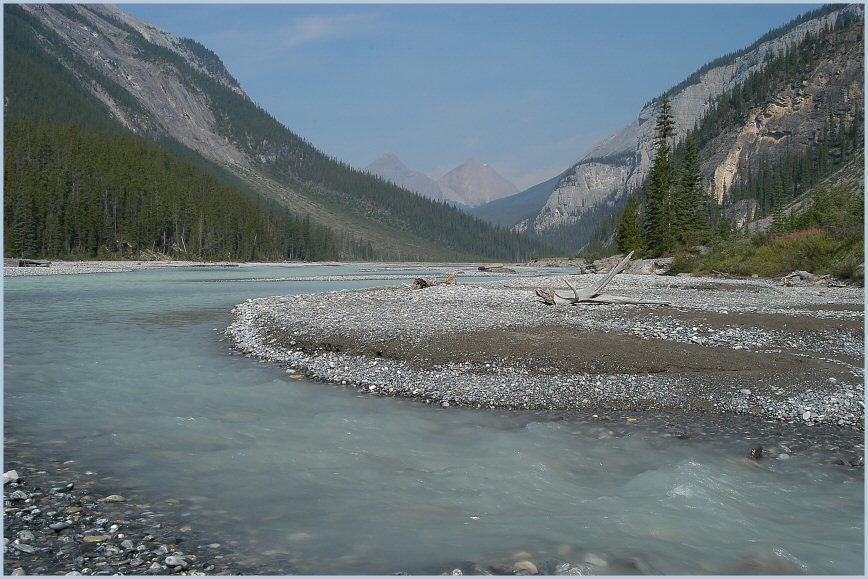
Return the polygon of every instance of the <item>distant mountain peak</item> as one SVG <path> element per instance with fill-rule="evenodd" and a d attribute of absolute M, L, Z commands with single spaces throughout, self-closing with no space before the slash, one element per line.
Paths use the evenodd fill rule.
<path fill-rule="evenodd" d="M 519 193 L 517 187 L 499 174 L 489 165 L 480 161 L 474 156 L 470 156 L 464 163 L 445 174 L 437 180 L 445 198 L 459 204 L 474 207 L 498 199 Z"/>
<path fill-rule="evenodd" d="M 434 180 L 420 172 L 411 169 L 400 160 L 396 154 L 389 152 L 378 157 L 364 169 L 369 172 L 404 188 L 435 200 L 440 200 L 444 198 L 439 186 Z"/>
<path fill-rule="evenodd" d="M 400 158 L 395 153 L 389 152 L 378 157 L 368 165 L 366 169 L 370 172 L 377 174 L 377 170 L 381 169 L 396 170 L 394 169 L 405 170 L 409 170 L 406 164 L 402 162 Z"/>

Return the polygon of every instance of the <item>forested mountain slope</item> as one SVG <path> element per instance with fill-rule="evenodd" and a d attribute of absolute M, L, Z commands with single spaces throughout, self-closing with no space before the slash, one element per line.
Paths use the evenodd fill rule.
<path fill-rule="evenodd" d="M 833 124 L 849 126 L 861 102 L 861 80 L 853 81 L 864 76 L 864 43 L 860 31 L 835 35 L 828 32 L 863 22 L 862 5 L 830 5 L 811 12 L 763 36 L 751 46 L 707 64 L 668 92 L 674 121 L 674 142 L 679 142 L 696 126 L 704 126 L 700 147 L 704 185 L 708 194 L 727 207 L 739 199 L 748 181 L 747 174 L 758 170 L 764 157 L 770 163 L 782 155 L 818 145 L 824 140 L 800 134 L 800 125 L 823 133 L 815 119 L 831 116 Z M 645 106 L 635 121 L 589 149 L 561 178 L 537 213 L 516 222 L 515 230 L 529 232 L 558 246 L 563 251 L 574 252 L 592 242 L 611 241 L 613 230 L 605 234 L 597 229 L 602 223 L 610 226 L 631 192 L 639 191 L 648 175 L 654 155 L 654 135 L 661 99 L 657 98 Z M 777 73 L 774 82 L 791 83 L 791 95 L 753 91 L 751 106 L 759 109 L 761 127 L 751 134 L 750 123 L 757 119 L 747 114 L 741 88 L 751 77 L 755 83 L 770 63 L 797 50 L 801 44 L 819 36 L 835 48 L 799 68 L 790 65 Z M 739 109 L 738 120 L 726 111 L 715 124 L 703 123 L 710 111 L 725 111 Z M 518 215 L 514 212 L 499 222 L 514 220 Z M 839 110 L 843 99 L 848 99 L 846 110 Z M 485 205 L 476 214 L 486 216 Z M 731 137 L 716 139 L 725 133 Z"/>
<path fill-rule="evenodd" d="M 222 180 L 233 180 L 242 188 L 270 198 L 289 208 L 298 218 L 305 217 L 333 231 L 342 258 L 397 259 L 474 259 L 519 260 L 548 250 L 540 243 L 468 216 L 444 204 L 428 200 L 332 159 L 292 132 L 251 101 L 215 54 L 192 40 L 178 38 L 127 15 L 115 7 L 100 5 L 5 5 L 5 89 L 7 121 L 23 118 L 72 122 L 103 133 L 132 132 L 192 160 Z"/>

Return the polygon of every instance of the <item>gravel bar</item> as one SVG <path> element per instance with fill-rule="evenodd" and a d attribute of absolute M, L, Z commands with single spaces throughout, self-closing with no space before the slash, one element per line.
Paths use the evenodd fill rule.
<path fill-rule="evenodd" d="M 17 260 L 5 260 L 3 268 L 3 277 L 10 277 L 58 275 L 68 275 L 98 273 L 115 273 L 137 271 L 147 269 L 179 268 L 192 267 L 238 267 L 238 263 L 222 262 L 167 261 L 52 261 L 47 267 L 36 266 L 20 267 L 11 263 L 17 263 Z"/>
<path fill-rule="evenodd" d="M 291 375 L 345 385 L 373 394 L 408 397 L 439 406 L 547 410 L 685 410 L 698 412 L 750 414 L 808 426 L 820 424 L 864 431 L 864 289 L 855 287 L 785 286 L 774 280 L 745 280 L 620 274 L 606 288 L 607 293 L 669 301 L 673 306 L 621 305 L 547 306 L 534 296 L 535 287 L 569 291 L 563 277 L 521 277 L 475 284 L 456 283 L 415 290 L 408 286 L 273 297 L 247 301 L 233 308 L 234 320 L 225 332 L 243 354 L 283 365 Z M 591 286 L 603 276 L 590 274 L 566 277 L 576 286 Z"/>

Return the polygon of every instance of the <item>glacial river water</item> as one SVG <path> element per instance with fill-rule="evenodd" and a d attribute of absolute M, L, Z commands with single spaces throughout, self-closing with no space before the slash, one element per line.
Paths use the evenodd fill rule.
<path fill-rule="evenodd" d="M 252 297 L 409 283 L 408 278 L 351 280 L 344 276 L 411 276 L 418 272 L 364 266 L 193 268 L 109 274 L 4 279 L 4 436 L 113 479 L 119 490 L 133 489 L 207 536 L 267 569 L 315 573 L 438 573 L 473 563 L 510 565 L 521 557 L 549 567 L 561 561 L 598 563 L 594 572 L 670 574 L 764 572 L 862 574 L 864 562 L 864 478 L 862 470 L 830 464 L 831 457 L 850 452 L 864 435 L 767 423 L 755 419 L 639 415 L 637 424 L 620 414 L 602 417 L 436 408 L 414 401 L 363 395 L 339 386 L 291 380 L 284 370 L 235 354 L 223 334 L 233 305 Z M 792 451 L 789 460 L 750 461 L 746 451 L 760 442 L 768 449 L 785 445 Z M 321 275 L 336 276 L 328 282 L 293 279 Z M 425 276 L 442 277 L 444 269 Z"/>

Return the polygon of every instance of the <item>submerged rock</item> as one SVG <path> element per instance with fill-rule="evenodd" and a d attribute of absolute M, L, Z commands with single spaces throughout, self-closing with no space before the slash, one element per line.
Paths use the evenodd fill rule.
<path fill-rule="evenodd" d="M 540 573 L 536 565 L 530 561 L 526 560 L 522 560 L 515 563 L 513 566 L 514 571 L 517 573 L 524 571 L 530 574 L 536 575 Z"/>

